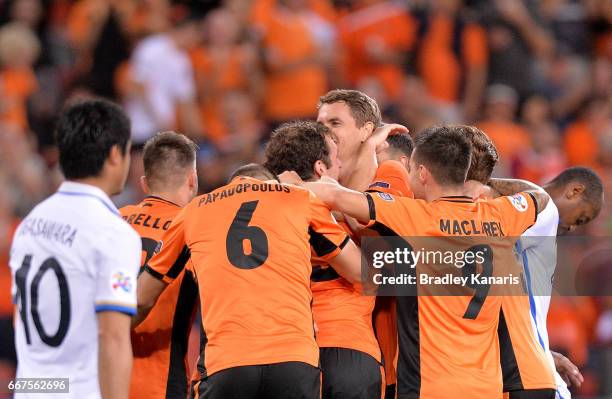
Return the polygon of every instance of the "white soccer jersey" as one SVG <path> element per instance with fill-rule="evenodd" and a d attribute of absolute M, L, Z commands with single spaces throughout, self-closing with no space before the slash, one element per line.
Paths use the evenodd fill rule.
<path fill-rule="evenodd" d="M 538 216 L 536 223 L 524 233 L 520 241 L 523 253 L 523 265 L 528 284 L 532 323 L 537 340 L 545 350 L 552 369 L 555 370 L 555 377 L 557 388 L 557 399 L 570 399 L 571 395 L 566 384 L 556 371 L 553 358 L 550 349 L 546 323 L 552 292 L 552 282 L 557 262 L 557 249 L 556 240 L 559 217 L 558 210 L 553 201 L 549 200 L 547 206 Z"/>
<path fill-rule="evenodd" d="M 69 378 L 69 395 L 53 394 L 53 398 L 100 398 L 98 376 L 98 326 L 96 313 L 102 311 L 115 311 L 133 315 L 136 309 L 136 282 L 141 256 L 141 241 L 136 232 L 121 218 L 117 209 L 105 193 L 94 186 L 65 181 L 58 191 L 33 209 L 17 228 L 11 250 L 10 263 L 13 278 L 12 293 L 16 304 L 15 337 L 18 360 L 17 378 L 53 377 L 58 378 Z M 29 397 L 40 398 L 41 394 L 33 393 Z M 28 394 L 22 394 L 15 397 L 24 398 Z"/>

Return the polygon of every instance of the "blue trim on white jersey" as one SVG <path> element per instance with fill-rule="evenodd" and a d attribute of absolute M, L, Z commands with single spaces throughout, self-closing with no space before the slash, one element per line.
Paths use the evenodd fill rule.
<path fill-rule="evenodd" d="M 523 267 L 525 272 L 525 276 L 527 281 L 527 285 L 530 307 L 530 311 L 535 324 L 537 337 L 542 348 L 546 351 L 546 347 L 538 329 L 537 317 L 537 313 L 534 299 L 531 286 L 531 280 L 528 262 L 528 258 L 525 250 L 523 250 L 520 240 L 519 239 L 516 243 L 518 252 L 521 254 L 523 261 Z"/>
<path fill-rule="evenodd" d="M 107 304 L 103 305 L 99 305 L 95 306 L 95 309 L 96 313 L 100 312 L 109 311 L 113 311 L 123 313 L 132 316 L 136 314 L 136 309 L 132 307 L 127 307 L 116 305 L 112 305 Z"/>
<path fill-rule="evenodd" d="M 109 205 L 106 201 L 99 197 L 93 194 L 77 192 L 59 191 L 57 191 L 57 195 L 58 194 L 73 196 L 82 196 L 95 198 L 105 205 L 105 207 L 111 211 L 113 213 L 118 216 L 120 216 L 120 214 L 117 209 Z"/>

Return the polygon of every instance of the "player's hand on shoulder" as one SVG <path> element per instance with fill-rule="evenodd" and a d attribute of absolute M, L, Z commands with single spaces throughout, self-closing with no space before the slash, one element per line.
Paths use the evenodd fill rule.
<path fill-rule="evenodd" d="M 371 136 L 369 137 L 367 141 L 371 146 L 375 147 L 377 153 L 384 150 L 388 147 L 388 143 L 386 141 L 388 136 L 392 135 L 401 134 L 406 134 L 410 131 L 406 127 L 400 124 L 387 124 L 385 123 L 375 129 Z"/>
<path fill-rule="evenodd" d="M 500 195 L 495 195 L 496 193 L 491 187 L 480 182 L 475 180 L 467 180 L 464 184 L 465 195 L 472 198 L 473 200 L 484 199 L 490 199 L 495 198 Z"/>

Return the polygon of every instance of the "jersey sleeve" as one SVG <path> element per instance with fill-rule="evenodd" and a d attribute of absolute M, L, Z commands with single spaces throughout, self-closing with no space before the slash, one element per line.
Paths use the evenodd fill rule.
<path fill-rule="evenodd" d="M 413 197 L 413 194 L 409 186 L 409 177 L 407 172 L 403 165 L 399 162 L 394 160 L 388 160 L 380 164 L 377 170 L 376 175 L 373 181 L 370 185 L 367 191 L 372 192 L 382 192 L 397 196 L 409 197 Z"/>
<path fill-rule="evenodd" d="M 136 313 L 136 284 L 141 258 L 141 242 L 138 234 L 126 225 L 127 229 L 111 232 L 105 240 L 100 240 L 95 259 L 96 286 L 95 299 L 95 312 L 112 311 L 133 315 Z"/>
<path fill-rule="evenodd" d="M 526 192 L 522 192 L 509 196 L 501 197 L 495 200 L 499 202 L 501 218 L 504 224 L 507 236 L 520 236 L 536 222 L 538 214 L 537 204 L 533 194 Z"/>
<path fill-rule="evenodd" d="M 350 239 L 348 235 L 336 221 L 331 213 L 329 208 L 312 193 L 309 193 L 309 202 L 310 214 L 309 229 L 310 241 L 313 259 L 323 262 L 327 262 L 337 256 Z"/>
<path fill-rule="evenodd" d="M 412 198 L 398 197 L 386 193 L 378 192 L 373 193 L 365 193 L 368 199 L 369 211 L 369 221 L 366 226 L 378 231 L 381 236 L 397 235 L 398 236 L 408 236 L 414 225 L 419 224 L 419 220 L 424 217 L 419 207 L 415 206 L 418 202 Z"/>
<path fill-rule="evenodd" d="M 190 257 L 190 252 L 185 239 L 184 225 L 185 215 L 188 208 L 184 208 L 174 219 L 159 243 L 158 249 L 149 261 L 144 266 L 144 270 L 154 277 L 167 283 L 174 281 L 185 267 Z"/>

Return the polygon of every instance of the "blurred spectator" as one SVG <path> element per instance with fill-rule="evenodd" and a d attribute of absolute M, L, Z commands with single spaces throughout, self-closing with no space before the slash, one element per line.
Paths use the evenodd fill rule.
<path fill-rule="evenodd" d="M 546 60 L 542 60 L 539 65 L 539 72 L 541 75 L 537 84 L 538 92 L 545 94 L 552 102 L 552 111 L 557 119 L 561 121 L 565 121 L 576 112 L 587 97 L 592 89 L 592 84 L 590 78 L 589 65 L 585 60 L 568 52 L 567 49 L 559 49 L 554 56 Z"/>
<path fill-rule="evenodd" d="M 398 110 L 400 115 L 400 119 L 410 129 L 410 133 L 413 137 L 419 132 L 430 126 L 440 123 L 442 117 L 438 115 L 438 109 L 435 102 L 430 96 L 422 80 L 417 77 L 407 77 L 404 83 L 401 97 L 399 103 Z"/>
<path fill-rule="evenodd" d="M 564 147 L 570 164 L 575 165 L 586 165 L 594 168 L 598 168 L 599 140 L 606 135 L 612 130 L 612 104 L 609 98 L 596 98 L 589 101 L 584 107 L 579 119 L 573 123 L 569 125 L 565 133 L 564 142 Z"/>
<path fill-rule="evenodd" d="M 511 87 L 499 84 L 490 86 L 487 90 L 485 109 L 484 111 L 485 119 L 477 123 L 478 127 L 484 131 L 494 142 L 498 150 L 500 156 L 500 160 L 497 169 L 497 173 L 503 175 L 511 175 L 511 165 L 517 156 L 530 149 L 532 142 L 529 134 L 524 127 L 517 123 L 515 119 L 518 103 L 518 95 Z"/>
<path fill-rule="evenodd" d="M 353 11 L 339 19 L 339 31 L 345 54 L 343 58 L 343 68 L 347 77 L 347 82 L 353 86 L 359 85 L 363 79 L 379 81 L 383 88 L 385 96 L 395 102 L 401 94 L 405 66 L 407 62 L 407 54 L 412 50 L 415 43 L 416 23 L 409 13 L 406 7 L 399 2 L 380 0 L 358 0 Z"/>
<path fill-rule="evenodd" d="M 461 0 L 433 0 L 429 3 L 429 9 L 415 11 L 419 25 L 415 64 L 418 72 L 423 79 L 431 97 L 437 101 L 443 121 L 454 123 L 464 120 L 474 122 L 481 103 L 483 91 L 486 85 L 487 67 L 487 45 L 485 32 L 481 26 L 463 14 Z"/>
<path fill-rule="evenodd" d="M 282 122 L 294 119 L 313 117 L 316 113 L 316 105 L 319 97 L 327 91 L 328 85 L 326 70 L 333 50 L 335 33 L 330 24 L 313 11 L 305 0 L 278 0 L 261 29 L 266 76 L 266 90 L 264 98 L 264 114 L 271 125 L 277 125 Z"/>
<path fill-rule="evenodd" d="M 27 100 L 37 88 L 36 77 L 33 70 L 33 65 L 37 58 L 40 51 L 40 43 L 28 26 L 15 22 L 3 26 L 0 31 L 0 122 L 17 127 L 14 131 L 25 133 L 29 126 L 27 116 Z"/>
<path fill-rule="evenodd" d="M 132 138 L 135 144 L 142 144 L 156 132 L 175 129 L 180 126 L 184 132 L 194 137 L 200 137 L 203 131 L 200 117 L 196 103 L 196 91 L 192 66 L 188 54 L 201 41 L 201 20 L 187 15 L 167 32 L 150 36 L 142 40 L 134 50 L 131 60 L 126 85 L 131 89 L 125 92 L 125 106 L 132 123 Z"/>
<path fill-rule="evenodd" d="M 553 36 L 545 26 L 544 21 L 539 11 L 539 0 L 494 0 L 489 3 L 488 20 L 488 34 L 490 49 L 490 57 L 489 82 L 505 84 L 515 89 L 519 94 L 523 98 L 532 93 L 535 79 L 534 72 L 535 62 L 552 56 L 555 44 Z"/>
<path fill-rule="evenodd" d="M 258 162 L 260 150 L 259 146 L 262 136 L 268 132 L 263 122 L 257 118 L 256 105 L 245 92 L 228 92 L 220 100 L 220 120 L 227 129 L 227 135 L 217 143 L 216 148 L 201 147 L 201 156 L 198 163 L 198 174 L 201 180 L 201 185 L 212 189 L 224 184 L 231 173 L 241 165 L 251 162 Z"/>
<path fill-rule="evenodd" d="M 539 6 L 539 12 L 543 19 L 546 20 L 557 46 L 565 49 L 570 53 L 584 56 L 588 55 L 590 51 L 589 44 L 590 34 L 588 24 L 586 23 L 588 15 L 584 2 L 579 0 L 541 0 Z"/>
<path fill-rule="evenodd" d="M 517 177 L 541 184 L 548 182 L 562 171 L 567 165 L 565 155 L 561 147 L 561 138 L 557 126 L 553 123 L 551 106 L 548 100 L 541 96 L 532 96 L 524 103 L 522 113 L 522 124 L 531 136 L 532 147 L 519 153 L 512 168 L 514 173 Z"/>
<path fill-rule="evenodd" d="M 240 19 L 231 11 L 225 8 L 221 8 L 208 14 L 206 21 L 206 43 L 192 52 L 191 57 L 194 67 L 202 118 L 206 127 L 207 137 L 219 146 L 229 133 L 228 128 L 222 120 L 220 99 L 227 93 L 231 91 L 244 91 L 257 105 L 262 95 L 263 85 L 263 77 L 259 67 L 257 48 L 250 42 L 243 40 L 246 33 L 244 27 L 240 25 Z"/>
<path fill-rule="evenodd" d="M 4 191 L 12 195 L 15 202 L 15 215 L 24 215 L 46 195 L 53 187 L 53 180 L 48 178 L 48 173 L 44 164 L 36 152 L 30 137 L 18 132 L 18 128 L 6 125 L 0 125 L 0 171 L 10 183 L 2 186 Z"/>

